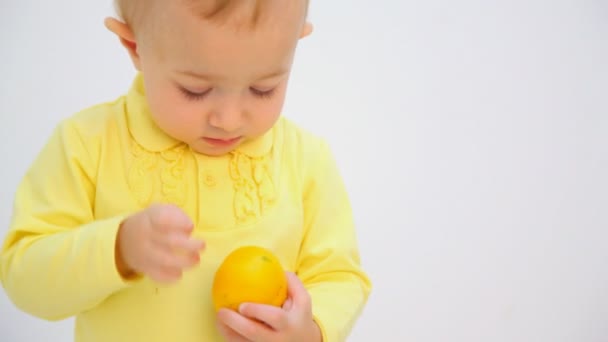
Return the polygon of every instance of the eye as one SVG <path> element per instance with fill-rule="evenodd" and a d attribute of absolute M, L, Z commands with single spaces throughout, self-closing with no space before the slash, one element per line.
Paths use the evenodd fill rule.
<path fill-rule="evenodd" d="M 180 91 L 187 99 L 192 100 L 200 100 L 204 98 L 212 89 L 211 88 L 206 90 L 202 92 L 194 92 L 187 89 L 183 87 L 180 86 L 178 87 Z"/>
<path fill-rule="evenodd" d="M 253 95 L 260 98 L 264 99 L 268 99 L 272 97 L 274 95 L 275 91 L 276 88 L 275 88 L 268 90 L 261 90 L 251 87 L 250 90 Z"/>

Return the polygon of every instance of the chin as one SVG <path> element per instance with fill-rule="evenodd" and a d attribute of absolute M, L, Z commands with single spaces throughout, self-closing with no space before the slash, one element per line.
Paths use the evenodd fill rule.
<path fill-rule="evenodd" d="M 213 157 L 218 157 L 226 155 L 233 151 L 236 148 L 213 148 L 197 146 L 191 146 L 192 150 L 199 154 L 200 154 Z"/>

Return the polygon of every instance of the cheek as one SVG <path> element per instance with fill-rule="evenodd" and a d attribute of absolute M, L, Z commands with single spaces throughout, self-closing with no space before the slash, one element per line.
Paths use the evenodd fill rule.
<path fill-rule="evenodd" d="M 264 103 L 259 104 L 256 109 L 256 114 L 254 117 L 258 118 L 255 121 L 256 130 L 260 133 L 269 129 L 273 126 L 279 117 L 282 109 L 284 100 L 283 96 L 278 97 Z"/>
<path fill-rule="evenodd" d="M 284 88 L 283 86 L 280 90 L 270 102 L 269 100 L 269 105 L 268 112 L 273 114 L 269 114 L 269 120 L 276 120 L 281 113 L 283 109 L 285 100 L 286 92 L 285 86 Z"/>
<path fill-rule="evenodd" d="M 285 101 L 286 91 L 286 83 L 277 88 L 275 92 L 271 98 L 258 100 L 256 102 L 258 109 L 258 111 L 263 112 L 272 113 L 278 115 L 282 110 Z"/>
<path fill-rule="evenodd" d="M 149 101 L 153 117 L 158 126 L 168 134 L 180 139 L 188 138 L 188 132 L 199 125 L 195 120 L 197 116 L 192 114 L 192 105 L 186 102 L 176 94 L 169 89 L 166 89 L 162 91 L 151 93 Z"/>

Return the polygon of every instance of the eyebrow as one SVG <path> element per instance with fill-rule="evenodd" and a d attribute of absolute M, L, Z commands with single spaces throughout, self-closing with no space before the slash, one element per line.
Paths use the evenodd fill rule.
<path fill-rule="evenodd" d="M 211 74 L 207 74 L 190 71 L 185 70 L 181 70 L 177 73 L 184 75 L 200 79 L 210 80 L 222 78 L 217 75 Z M 289 71 L 286 69 L 281 69 L 257 78 L 259 80 L 263 80 L 277 77 L 285 74 Z"/>

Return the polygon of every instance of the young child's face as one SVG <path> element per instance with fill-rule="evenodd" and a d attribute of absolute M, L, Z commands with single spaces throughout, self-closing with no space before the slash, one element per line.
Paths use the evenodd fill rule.
<path fill-rule="evenodd" d="M 136 65 L 142 73 L 151 112 L 157 125 L 169 135 L 190 145 L 192 149 L 200 153 L 214 156 L 226 154 L 246 141 L 263 135 L 275 124 L 283 107 L 286 89 L 296 45 L 305 30 L 305 6 L 298 7 L 279 5 L 285 1 L 279 1 L 269 9 L 270 21 L 261 23 L 253 30 L 246 28 L 238 29 L 229 23 L 219 24 L 203 20 L 189 8 L 176 1 L 167 1 L 153 26 L 159 27 L 138 45 Z M 238 10 L 232 15 L 239 16 Z"/>

